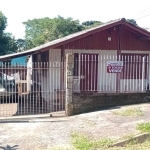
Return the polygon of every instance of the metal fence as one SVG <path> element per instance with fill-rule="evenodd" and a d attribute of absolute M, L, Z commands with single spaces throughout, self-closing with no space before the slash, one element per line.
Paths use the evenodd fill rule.
<path fill-rule="evenodd" d="M 74 72 L 74 76 L 79 78 L 74 79 L 74 92 L 102 92 L 106 93 L 119 92 L 121 93 L 126 92 L 144 92 L 149 91 L 150 76 L 149 67 L 149 55 L 147 54 L 140 54 L 124 53 L 118 56 L 116 55 L 110 55 L 88 54 L 75 54 L 74 57 L 74 67 L 75 65 Z"/>
<path fill-rule="evenodd" d="M 0 67 L 0 117 L 9 116 L 21 115 L 40 114 L 53 112 L 64 111 L 65 107 L 65 90 L 63 84 L 63 80 L 61 80 L 62 76 L 62 73 L 64 69 L 64 64 L 60 62 L 53 62 L 45 63 L 40 62 L 42 63 L 38 63 L 16 64 L 15 65 L 9 64 L 5 64 Z"/>
<path fill-rule="evenodd" d="M 36 114 L 40 114 L 54 112 L 65 111 L 65 80 L 66 82 L 65 62 L 58 62 L 45 62 L 21 64 L 5 64 L 0 66 L 0 116 L 8 116 Z M 118 92 L 122 93 L 127 92 L 145 92 L 149 91 L 150 76 L 149 61 L 149 54 L 131 54 L 125 53 L 118 56 L 116 55 L 107 55 L 74 53 L 74 64 L 73 87 L 73 93 L 85 92 L 89 92 L 110 93 Z"/>

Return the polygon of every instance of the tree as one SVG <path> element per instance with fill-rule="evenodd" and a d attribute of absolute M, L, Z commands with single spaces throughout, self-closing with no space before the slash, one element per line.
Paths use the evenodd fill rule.
<path fill-rule="evenodd" d="M 18 47 L 17 51 L 20 52 L 26 50 L 26 41 L 23 39 L 17 39 L 16 41 L 17 49 Z"/>
<path fill-rule="evenodd" d="M 87 21 L 85 22 L 84 22 L 81 24 L 87 28 L 90 28 L 98 26 L 102 24 L 104 24 L 100 21 Z"/>
<path fill-rule="evenodd" d="M 7 19 L 6 18 L 0 10 L 0 36 L 2 36 L 4 30 L 5 30 L 7 23 Z"/>
<path fill-rule="evenodd" d="M 0 56 L 2 55 L 9 54 L 16 51 L 17 49 L 16 41 L 14 37 L 11 33 L 5 33 L 4 31 L 7 25 L 7 20 L 6 18 L 0 10 Z"/>
<path fill-rule="evenodd" d="M 136 26 L 138 26 L 135 20 L 133 19 L 128 19 L 126 20 Z"/>
<path fill-rule="evenodd" d="M 78 20 L 74 20 L 71 18 L 66 18 L 66 19 L 60 16 L 57 17 L 52 19 L 47 17 L 45 18 L 29 20 L 23 23 L 25 26 L 25 31 L 26 35 L 25 36 L 26 44 L 27 48 L 31 48 L 48 42 L 54 40 L 68 35 L 76 32 L 81 31 L 84 29 L 84 26 L 80 24 Z"/>
<path fill-rule="evenodd" d="M 16 41 L 13 35 L 9 33 L 4 33 L 2 36 L 1 40 L 0 41 L 0 55 L 4 55 L 9 54 L 12 52 L 16 52 L 17 48 L 18 49 Z"/>

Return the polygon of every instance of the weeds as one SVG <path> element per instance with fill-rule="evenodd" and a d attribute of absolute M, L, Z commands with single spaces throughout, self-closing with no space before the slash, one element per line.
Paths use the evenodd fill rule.
<path fill-rule="evenodd" d="M 139 108 L 131 108 L 133 109 L 129 108 L 131 109 L 120 110 L 122 111 L 116 111 L 112 113 L 116 115 L 127 116 L 142 116 L 143 114 L 142 110 Z"/>
<path fill-rule="evenodd" d="M 72 137 L 73 146 L 78 150 L 90 150 L 100 148 L 104 148 L 108 147 L 113 144 L 113 141 L 109 139 L 105 138 L 98 140 L 97 141 L 91 140 L 87 137 L 81 134 L 75 133 L 74 133 L 71 135 Z"/>
<path fill-rule="evenodd" d="M 150 122 L 146 122 L 144 123 L 139 123 L 136 128 L 142 132 L 146 132 L 150 133 Z"/>

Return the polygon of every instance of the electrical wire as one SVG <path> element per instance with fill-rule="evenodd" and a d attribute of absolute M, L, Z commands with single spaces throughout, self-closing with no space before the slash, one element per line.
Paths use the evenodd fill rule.
<path fill-rule="evenodd" d="M 133 16 L 133 18 L 140 14 L 141 14 L 146 11 L 150 9 L 150 7 L 146 9 L 145 9 L 142 11 Z"/>
<path fill-rule="evenodd" d="M 134 20 L 138 20 L 141 19 L 150 15 L 150 14 L 147 14 L 147 15 L 140 17 Z"/>

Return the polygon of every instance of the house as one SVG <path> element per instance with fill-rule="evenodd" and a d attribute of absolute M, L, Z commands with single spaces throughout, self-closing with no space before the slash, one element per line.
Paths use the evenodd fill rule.
<path fill-rule="evenodd" d="M 75 33 L 65 37 L 49 42 L 45 44 L 26 51 L 14 54 L 2 56 L 0 58 L 1 61 L 18 57 L 27 56 L 32 57 L 32 63 L 33 61 L 32 70 L 32 81 L 36 80 L 40 85 L 41 96 L 48 104 L 50 108 L 51 101 L 55 102 L 56 100 L 61 98 L 65 91 L 65 64 L 66 54 L 70 53 L 74 54 L 74 76 L 79 77 L 79 78 L 73 80 L 75 81 L 74 92 L 101 92 L 105 93 L 120 92 L 145 92 L 148 90 L 150 79 L 149 59 L 150 49 L 150 32 L 144 29 L 130 23 L 123 18 L 117 20 L 111 21 L 94 28 Z"/>

